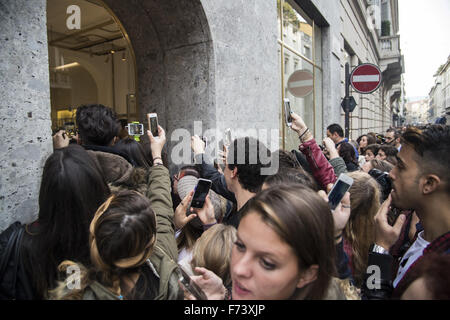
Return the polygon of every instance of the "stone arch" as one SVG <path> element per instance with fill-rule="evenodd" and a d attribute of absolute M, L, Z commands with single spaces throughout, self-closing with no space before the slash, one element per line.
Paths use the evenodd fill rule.
<path fill-rule="evenodd" d="M 213 47 L 208 22 L 200 0 L 132 0 L 128 1 L 114 0 L 103 0 L 106 6 L 111 10 L 121 23 L 132 45 L 135 54 L 137 75 L 137 101 L 140 112 L 140 121 L 146 123 L 145 118 L 146 113 L 157 112 L 160 123 L 165 127 L 168 132 L 180 127 L 188 129 L 192 133 L 194 120 L 203 120 L 203 130 L 215 126 L 214 79 Z"/>

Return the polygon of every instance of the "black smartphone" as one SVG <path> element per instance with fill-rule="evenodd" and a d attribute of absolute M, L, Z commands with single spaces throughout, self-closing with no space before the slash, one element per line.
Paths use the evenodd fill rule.
<path fill-rule="evenodd" d="M 333 186 L 328 196 L 330 208 L 333 210 L 336 208 L 341 201 L 347 191 L 349 190 L 353 183 L 353 179 L 345 174 L 341 174 L 336 182 Z"/>
<path fill-rule="evenodd" d="M 190 293 L 198 300 L 208 300 L 206 295 L 203 291 L 190 277 L 187 273 L 182 267 L 181 265 L 178 265 L 179 269 L 181 273 L 180 281 L 189 293 Z"/>
<path fill-rule="evenodd" d="M 155 113 L 148 113 L 147 115 L 149 127 L 149 129 L 154 137 L 158 136 L 158 121 L 157 114 Z"/>
<path fill-rule="evenodd" d="M 198 208 L 203 208 L 205 201 L 206 197 L 208 194 L 211 187 L 211 180 L 200 178 L 199 178 L 196 186 L 191 204 L 191 207 Z"/>
<path fill-rule="evenodd" d="M 291 110 L 290 106 L 290 102 L 289 99 L 284 99 L 284 108 L 285 118 L 285 122 L 288 127 L 291 127 L 292 123 Z"/>

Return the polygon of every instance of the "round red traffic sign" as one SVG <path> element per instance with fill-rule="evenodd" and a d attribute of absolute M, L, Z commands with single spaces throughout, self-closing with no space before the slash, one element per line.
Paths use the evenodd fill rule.
<path fill-rule="evenodd" d="M 288 89 L 290 93 L 296 97 L 303 97 L 311 93 L 313 89 L 313 75 L 311 71 L 307 70 L 297 70 L 292 73 L 289 77 L 287 84 Z"/>
<path fill-rule="evenodd" d="M 354 69 L 350 75 L 350 84 L 357 92 L 367 94 L 377 90 L 381 83 L 381 70 L 375 64 L 365 63 L 358 66 Z"/>

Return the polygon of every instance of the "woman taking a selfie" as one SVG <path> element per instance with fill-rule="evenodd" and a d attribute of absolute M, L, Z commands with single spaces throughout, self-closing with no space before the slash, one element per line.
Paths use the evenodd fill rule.
<path fill-rule="evenodd" d="M 291 186 L 279 186 L 262 191 L 250 201 L 242 217 L 237 234 L 237 239 L 232 250 L 230 271 L 232 282 L 232 292 L 227 292 L 220 279 L 212 272 L 204 268 L 194 268 L 197 275 L 192 277 L 210 299 L 259 300 L 316 299 L 346 299 L 332 278 L 336 276 L 335 241 L 340 238 L 341 232 L 348 218 L 349 210 L 347 204 L 344 209 L 340 204 L 332 215 L 328 204 L 315 192 L 299 185 Z M 350 201 L 347 196 L 344 201 Z"/>

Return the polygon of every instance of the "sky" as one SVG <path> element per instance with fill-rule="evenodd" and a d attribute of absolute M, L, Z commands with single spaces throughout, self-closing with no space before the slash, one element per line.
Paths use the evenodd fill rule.
<path fill-rule="evenodd" d="M 434 84 L 434 80 L 433 76 L 440 65 L 446 62 L 447 58 L 450 54 L 450 0 L 399 0 L 399 25 L 400 47 L 405 60 L 405 71 L 404 75 L 406 96 L 407 98 L 426 97 Z"/>

